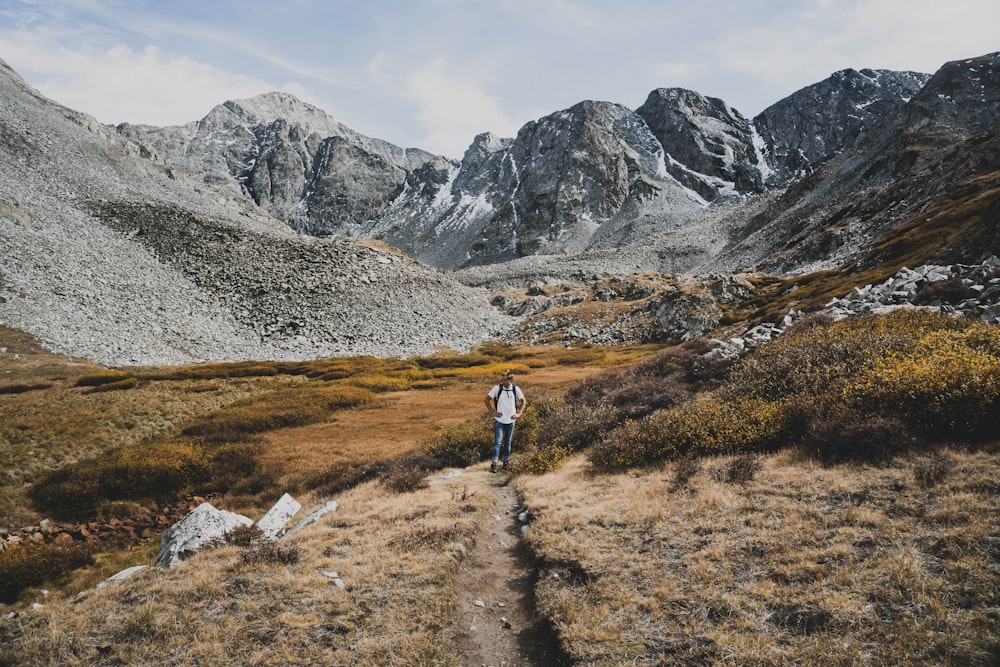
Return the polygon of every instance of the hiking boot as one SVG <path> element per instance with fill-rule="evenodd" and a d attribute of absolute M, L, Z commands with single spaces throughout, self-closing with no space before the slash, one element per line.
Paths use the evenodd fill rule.
<path fill-rule="evenodd" d="M 497 465 L 495 461 L 491 464 L 490 471 L 492 473 L 496 473 L 497 469 Z"/>
<path fill-rule="evenodd" d="M 506 470 L 508 466 L 508 461 L 503 461 L 502 465 L 503 469 L 505 469 Z"/>

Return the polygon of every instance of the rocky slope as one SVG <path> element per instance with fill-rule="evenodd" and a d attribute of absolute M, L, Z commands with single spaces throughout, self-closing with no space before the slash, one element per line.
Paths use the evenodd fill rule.
<path fill-rule="evenodd" d="M 1000 206 L 1000 142 L 996 128 L 1000 119 L 1000 52 L 944 65 L 905 106 L 870 130 L 856 146 L 837 155 L 813 173 L 792 185 L 778 198 L 733 230 L 728 244 L 704 270 L 729 270 L 754 265 L 772 274 L 803 272 L 850 265 L 862 270 L 888 263 L 898 267 L 929 263 L 978 262 L 1000 250 L 1000 241 L 995 222 Z"/>
<path fill-rule="evenodd" d="M 299 236 L 237 191 L 192 181 L 144 145 L 40 96 L 0 62 L 0 281 L 0 324 L 34 334 L 52 350 L 112 365 L 171 363 L 199 360 L 292 359 L 351 354 L 402 355 L 431 352 L 440 347 L 464 348 L 499 334 L 508 324 L 479 290 L 466 288 L 437 271 L 387 248 L 370 247 L 346 241 L 321 241 Z"/>

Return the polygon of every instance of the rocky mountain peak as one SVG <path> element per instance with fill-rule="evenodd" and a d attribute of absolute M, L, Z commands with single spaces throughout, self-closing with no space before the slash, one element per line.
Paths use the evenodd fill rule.
<path fill-rule="evenodd" d="M 913 98 L 903 111 L 902 118 L 905 125 L 912 128 L 932 124 L 944 128 L 964 138 L 997 129 L 997 110 L 1000 106 L 1000 51 L 979 57 L 945 63 Z"/>
<path fill-rule="evenodd" d="M 881 120 L 894 116 L 927 82 L 931 75 L 905 71 L 843 69 L 834 73 L 826 79 L 796 92 L 764 110 L 752 120 L 765 146 L 764 157 L 772 172 L 766 180 L 767 186 L 782 187 L 813 172 L 817 167 L 839 153 L 857 144 Z"/>
<path fill-rule="evenodd" d="M 666 170 L 681 183 L 695 191 L 706 201 L 712 201 L 722 195 L 754 193 L 763 191 L 760 161 L 753 135 L 753 124 L 721 99 L 706 97 L 694 91 L 678 88 L 660 88 L 651 92 L 644 103 L 636 112 L 647 124 L 662 146 L 666 156 Z"/>

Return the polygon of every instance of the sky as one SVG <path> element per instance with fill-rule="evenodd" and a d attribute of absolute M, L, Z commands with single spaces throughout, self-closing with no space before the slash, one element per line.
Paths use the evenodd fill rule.
<path fill-rule="evenodd" d="M 481 131 L 512 138 L 523 124 L 588 99 L 615 102 L 635 110 L 656 87 L 681 87 L 724 100 L 748 118 L 799 89 L 848 67 L 934 72 L 944 63 L 1000 50 L 1000 0 L 469 0 L 0 0 L 0 58 L 43 95 L 108 124 L 180 125 L 203 118 L 215 105 L 272 91 L 291 93 L 362 134 L 458 159 Z"/>

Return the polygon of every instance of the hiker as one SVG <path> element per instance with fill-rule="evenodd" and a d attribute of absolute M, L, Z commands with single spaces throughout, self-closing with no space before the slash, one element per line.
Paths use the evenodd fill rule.
<path fill-rule="evenodd" d="M 512 383 L 514 378 L 512 371 L 507 371 L 502 374 L 500 383 L 491 388 L 485 398 L 485 405 L 495 418 L 494 429 L 494 444 L 492 454 L 491 472 L 496 472 L 497 464 L 503 449 L 503 468 L 507 467 L 511 452 L 511 443 L 515 420 L 523 414 L 527 406 L 527 402 L 521 389 Z"/>

